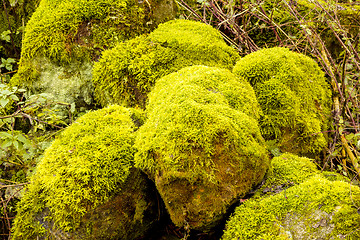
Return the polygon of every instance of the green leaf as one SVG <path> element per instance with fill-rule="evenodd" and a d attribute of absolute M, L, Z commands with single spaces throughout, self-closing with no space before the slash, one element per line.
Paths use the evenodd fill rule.
<path fill-rule="evenodd" d="M 10 2 L 11 7 L 15 7 L 18 1 L 19 0 L 9 0 L 9 4 Z"/>
<path fill-rule="evenodd" d="M 9 101 L 10 100 L 6 98 L 2 98 L 1 100 L 0 98 L 0 104 L 2 108 L 5 108 Z"/>
<path fill-rule="evenodd" d="M 13 141 L 12 143 L 17 150 L 19 150 L 21 147 L 18 141 Z"/>
<path fill-rule="evenodd" d="M 76 110 L 75 106 L 76 108 L 76 104 L 74 103 L 71 104 L 70 112 L 73 114 L 74 114 Z"/>
<path fill-rule="evenodd" d="M 27 146 L 31 146 L 31 142 L 25 137 L 21 134 L 20 134 L 16 136 L 16 139 L 23 143 L 23 144 Z"/>
<path fill-rule="evenodd" d="M 10 37 L 10 32 L 11 34 L 10 30 L 6 30 L 8 31 L 3 31 L 0 36 L 0 39 L 6 41 L 6 42 L 10 42 L 11 38 Z M 0 66 L 1 68 L 1 64 Z"/>
<path fill-rule="evenodd" d="M 10 139 L 5 140 L 1 145 L 1 148 L 4 149 L 8 148 L 9 147 L 13 144 L 13 141 Z"/>
<path fill-rule="evenodd" d="M 11 91 L 7 90 L 9 89 L 5 89 L 1 91 L 2 96 L 3 95 L 7 95 L 6 96 L 11 94 Z"/>
<path fill-rule="evenodd" d="M 12 100 L 17 101 L 19 101 L 19 98 L 14 94 L 10 96 Z"/>
<path fill-rule="evenodd" d="M 0 132 L 0 138 L 9 139 L 13 139 L 13 135 L 10 134 L 6 132 Z"/>

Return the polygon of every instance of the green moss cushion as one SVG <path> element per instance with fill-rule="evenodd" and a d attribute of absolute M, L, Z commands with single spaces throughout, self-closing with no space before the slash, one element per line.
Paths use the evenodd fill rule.
<path fill-rule="evenodd" d="M 162 78 L 157 82 L 156 87 L 151 94 L 151 104 L 147 108 L 147 112 L 150 112 L 159 105 L 169 101 L 173 102 L 181 99 L 187 96 L 199 103 L 204 103 L 225 104 L 236 110 L 240 111 L 256 119 L 259 119 L 261 113 L 261 109 L 258 103 L 253 89 L 249 83 L 244 78 L 236 76 L 228 70 L 215 67 L 211 67 L 200 65 L 195 65 L 197 66 L 186 67 L 174 73 L 168 75 Z M 169 94 L 169 92 L 173 92 L 177 94 Z"/>
<path fill-rule="evenodd" d="M 269 160 L 263 139 L 260 133 L 256 119 L 250 116 L 250 111 L 246 108 L 248 114 L 231 107 L 230 101 L 235 99 L 236 92 L 231 92 L 227 86 L 226 76 L 231 80 L 234 76 L 228 70 L 202 66 L 191 66 L 158 80 L 150 96 L 147 111 L 148 118 L 145 124 L 139 129 L 135 146 L 139 149 L 135 156 L 136 166 L 142 169 L 153 179 L 160 194 L 163 199 L 172 220 L 178 227 L 188 226 L 192 229 L 207 231 L 220 222 L 227 209 L 238 197 L 245 195 L 252 187 L 261 181 L 269 165 Z M 242 84 L 234 82 L 234 90 L 241 89 L 246 92 Z M 239 100 L 235 106 L 244 99 L 238 94 Z M 253 95 L 250 90 L 245 99 Z"/>
<path fill-rule="evenodd" d="M 292 52 L 285 48 L 272 48 L 261 50 L 250 54 L 239 60 L 233 70 L 234 73 L 247 79 L 254 88 L 258 100 L 264 114 L 260 120 L 261 130 L 263 135 L 266 140 L 276 140 L 281 150 L 288 152 L 310 155 L 320 152 L 327 145 L 326 134 L 328 127 L 328 120 L 331 114 L 331 92 L 324 76 L 324 74 L 313 60 L 304 55 Z"/>
<path fill-rule="evenodd" d="M 75 102 L 78 107 L 93 105 L 93 86 L 91 80 L 91 73 L 94 61 L 98 59 L 103 50 L 113 47 L 118 43 L 123 41 L 151 31 L 158 23 L 174 17 L 175 11 L 167 11 L 173 1 L 166 1 L 161 0 L 141 2 L 134 0 L 42 0 L 26 26 L 23 40 L 21 57 L 17 74 L 10 80 L 13 85 L 25 87 L 36 93 L 43 92 L 50 93 L 58 101 L 71 103 Z M 161 8 L 163 12 L 151 11 L 152 8 Z"/>
<path fill-rule="evenodd" d="M 129 0 L 114 1 L 104 0 L 97 1 L 81 0 L 68 0 L 64 1 L 54 0 L 51 1 L 43 0 L 27 25 L 23 43 L 22 56 L 26 59 L 30 59 L 37 55 L 47 56 L 53 60 L 61 62 L 63 61 L 68 62 L 73 57 L 84 58 L 79 54 L 84 54 L 84 49 L 79 49 L 83 47 L 88 51 L 94 48 L 94 44 L 101 48 L 110 46 L 119 41 L 135 36 L 144 30 L 143 21 L 145 14 L 143 9 L 136 2 Z M 115 14 L 121 12 L 122 16 Z"/>
<path fill-rule="evenodd" d="M 156 80 L 170 73 L 177 71 L 184 67 L 194 65 L 201 65 L 214 66 L 231 69 L 238 58 L 236 51 L 230 47 L 226 45 L 218 31 L 210 26 L 202 23 L 186 20 L 174 20 L 162 24 L 148 36 L 144 36 L 119 44 L 114 48 L 104 52 L 101 59 L 95 64 L 93 74 L 93 80 L 95 87 L 95 95 L 97 99 L 102 105 L 106 105 L 110 103 L 124 104 L 128 106 L 133 106 L 138 105 L 142 107 L 146 106 L 147 95 L 154 85 Z"/>
<path fill-rule="evenodd" d="M 242 205 L 236 208 L 235 212 L 227 223 L 222 240 L 234 239 L 251 240 L 264 240 L 306 239 L 359 239 L 360 216 L 358 212 L 360 204 L 360 189 L 356 186 L 352 186 L 348 183 L 340 181 L 330 181 L 319 175 L 316 175 L 299 185 L 287 189 L 273 196 L 260 200 L 248 200 Z"/>
<path fill-rule="evenodd" d="M 138 127 L 134 122 L 141 123 L 142 119 L 140 112 L 113 105 L 104 109 L 88 113 L 80 118 L 60 135 L 45 152 L 45 156 L 38 165 L 25 194 L 18 207 L 18 212 L 14 225 L 14 239 L 34 239 L 38 236 L 44 235 L 51 238 L 57 232 L 70 235 L 77 239 L 90 239 L 100 232 L 104 232 L 111 226 L 116 226 L 110 233 L 112 237 L 126 236 L 126 233 L 120 231 L 124 224 L 130 222 L 141 225 L 137 221 L 141 222 L 143 211 L 151 204 L 145 203 L 138 206 L 146 197 L 145 193 L 141 194 L 137 192 L 146 187 L 144 180 L 139 180 L 141 175 L 132 169 L 135 150 L 133 146 L 135 137 L 134 132 Z M 102 204 L 109 204 L 110 201 L 118 207 L 110 214 L 120 214 L 121 217 L 112 215 L 100 214 L 98 208 L 104 208 Z M 118 220 L 106 226 L 101 225 L 108 218 Z M 99 215 L 95 220 L 90 213 Z M 127 182 L 129 178 L 132 179 L 129 187 Z M 93 219 L 89 224 L 86 219 Z M 120 199 L 115 198 L 123 193 Z"/>
<path fill-rule="evenodd" d="M 269 170 L 266 175 L 264 183 L 261 186 L 251 198 L 253 199 L 258 198 L 262 198 L 279 193 L 285 189 L 303 182 L 316 175 L 321 175 L 329 180 L 334 181 L 350 181 L 342 176 L 334 172 L 322 171 L 318 170 L 314 160 L 309 158 L 304 157 L 300 157 L 296 155 L 289 153 L 284 153 L 277 157 L 275 157 L 271 160 L 271 164 Z"/>

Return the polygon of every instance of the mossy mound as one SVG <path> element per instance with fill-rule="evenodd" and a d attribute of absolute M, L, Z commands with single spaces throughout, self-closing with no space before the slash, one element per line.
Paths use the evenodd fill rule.
<path fill-rule="evenodd" d="M 281 240 L 290 239 L 359 239 L 360 216 L 358 212 L 360 205 L 360 189 L 345 182 L 339 181 L 330 181 L 319 175 L 315 175 L 306 181 L 296 186 L 288 188 L 287 190 L 273 196 L 268 197 L 261 200 L 248 200 L 242 205 L 236 208 L 235 212 L 227 223 L 222 239 L 262 240 L 277 239 Z"/>
<path fill-rule="evenodd" d="M 156 80 L 170 73 L 175 72 L 187 66 L 200 65 L 214 66 L 224 68 L 231 69 L 239 57 L 235 50 L 226 45 L 219 32 L 210 26 L 202 23 L 186 20 L 174 20 L 162 24 L 148 36 L 144 36 L 119 44 L 114 48 L 104 52 L 101 59 L 95 64 L 93 74 L 93 79 L 96 97 L 102 105 L 106 105 L 110 103 L 124 104 L 128 106 L 133 106 L 137 105 L 144 107 L 147 99 L 147 95 L 155 84 Z"/>
<path fill-rule="evenodd" d="M 147 112 L 150 112 L 159 105 L 163 104 L 163 102 L 174 101 L 175 96 L 172 94 L 167 94 L 170 92 L 183 91 L 183 97 L 188 96 L 196 102 L 203 103 L 225 104 L 236 110 L 240 111 L 255 119 L 260 119 L 261 109 L 257 101 L 254 90 L 248 82 L 244 79 L 235 75 L 228 70 L 215 67 L 197 65 L 195 66 L 186 67 L 176 72 L 168 75 L 162 78 L 156 83 L 156 87 L 151 94 L 151 104 L 147 108 Z M 207 98 L 203 99 L 203 96 L 210 96 Z M 211 100 L 213 96 L 215 100 Z"/>
<path fill-rule="evenodd" d="M 38 165 L 25 194 L 18 206 L 18 212 L 14 224 L 12 239 L 58 238 L 63 239 L 132 239 L 142 235 L 156 218 L 158 211 L 153 211 L 155 204 L 149 200 L 151 198 L 145 176 L 133 167 L 133 159 L 135 151 L 133 145 L 138 124 L 143 122 L 142 114 L 138 111 L 117 106 L 111 106 L 104 109 L 88 113 L 81 117 L 72 125 L 63 131 L 46 151 L 44 157 Z M 150 219 L 146 218 L 151 215 Z"/>
<path fill-rule="evenodd" d="M 276 140 L 277 144 L 283 152 L 289 152 L 297 154 L 313 156 L 321 151 L 327 145 L 327 140 L 325 132 L 328 130 L 328 120 L 331 114 L 331 92 L 324 76 L 324 74 L 312 59 L 304 55 L 298 53 L 292 52 L 285 48 L 271 48 L 261 50 L 250 54 L 239 60 L 233 70 L 234 73 L 247 79 L 254 88 L 259 103 L 263 111 L 263 115 L 260 121 L 261 130 L 263 135 L 266 140 Z"/>
<path fill-rule="evenodd" d="M 138 150 L 135 156 L 136 166 L 145 171 L 154 182 L 164 202 L 172 220 L 175 225 L 203 231 L 208 231 L 222 219 L 228 208 L 239 196 L 243 196 L 255 185 L 261 181 L 269 165 L 269 160 L 264 141 L 261 135 L 255 118 L 231 107 L 226 96 L 234 96 L 237 88 L 242 87 L 241 83 L 234 83 L 235 91 L 231 94 L 227 87 L 226 76 L 230 77 L 229 82 L 234 76 L 228 70 L 202 66 L 191 66 L 158 80 L 153 91 L 149 94 L 149 104 L 147 109 L 148 119 L 138 132 L 135 145 Z M 238 96 L 240 102 L 252 95 L 251 89 L 248 96 Z"/>
<path fill-rule="evenodd" d="M 90 84 L 89 88 L 93 91 L 91 84 L 91 73 L 88 69 L 88 65 L 92 68 L 93 63 L 100 55 L 103 50 L 113 47 L 120 42 L 135 37 L 152 29 L 161 21 L 172 19 L 176 13 L 170 11 L 168 16 L 158 19 L 151 9 L 171 2 L 173 1 L 148 1 L 140 3 L 133 0 L 121 0 L 117 1 L 103 0 L 80 0 L 52 1 L 42 0 L 39 6 L 27 24 L 23 41 L 22 52 L 18 72 L 11 80 L 12 84 L 26 87 L 35 92 L 56 92 L 60 85 L 48 86 L 47 82 L 71 82 L 71 86 L 68 90 L 68 98 L 58 100 L 72 102 L 77 98 L 71 94 L 74 89 L 80 91 L 82 87 Z M 93 98 L 87 91 L 82 98 L 86 99 Z M 50 75 L 58 67 L 59 73 Z M 86 74 L 81 70 L 85 67 Z M 36 82 L 36 88 L 32 85 Z M 87 105 L 92 103 L 88 100 Z M 174 8 L 170 3 L 169 7 Z"/>
<path fill-rule="evenodd" d="M 332 172 L 322 171 L 318 170 L 314 160 L 304 157 L 300 157 L 290 153 L 285 153 L 277 157 L 274 157 L 271 161 L 271 165 L 265 177 L 264 183 L 256 192 L 252 199 L 268 197 L 269 195 L 273 195 L 285 190 L 293 185 L 297 185 L 303 182 L 316 175 L 321 175 L 329 180 L 334 181 L 347 181 L 347 179 L 336 173 Z"/>

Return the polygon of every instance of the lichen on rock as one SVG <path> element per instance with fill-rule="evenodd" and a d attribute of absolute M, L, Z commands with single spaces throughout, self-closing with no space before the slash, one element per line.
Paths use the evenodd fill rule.
<path fill-rule="evenodd" d="M 143 170 L 154 182 L 164 202 L 172 220 L 175 225 L 203 231 L 208 231 L 221 221 L 228 207 L 239 197 L 244 195 L 255 185 L 261 181 L 269 165 L 269 160 L 264 141 L 260 133 L 256 120 L 249 109 L 258 107 L 254 94 L 250 87 L 247 94 L 238 94 L 237 90 L 241 89 L 242 93 L 246 92 L 246 83 L 237 82 L 237 77 L 227 70 L 204 66 L 191 66 L 159 79 L 149 97 L 149 104 L 147 110 L 148 117 L 146 123 L 139 129 L 135 145 L 138 149 L 135 158 L 136 166 Z M 234 84 L 234 89 L 228 88 L 227 82 Z M 252 99 L 247 102 L 243 99 Z"/>
<path fill-rule="evenodd" d="M 283 239 L 298 239 L 302 240 L 309 239 L 359 239 L 360 216 L 358 212 L 360 205 L 360 188 L 341 181 L 329 181 L 319 174 L 314 176 L 302 183 L 275 195 L 263 199 L 247 200 L 244 204 L 237 207 L 234 213 L 228 222 L 224 231 L 223 240 L 232 239 L 254 240 Z"/>
<path fill-rule="evenodd" d="M 115 48 L 105 51 L 99 61 L 95 64 L 93 74 L 93 79 L 95 87 L 95 95 L 99 102 L 104 106 L 110 103 L 123 104 L 127 106 L 139 106 L 144 108 L 146 104 L 147 95 L 153 87 L 157 79 L 188 66 L 197 65 L 205 65 L 231 69 L 239 57 L 236 50 L 226 45 L 219 32 L 210 26 L 202 23 L 186 20 L 173 20 L 162 24 L 147 36 L 142 36 L 117 45 Z"/>
<path fill-rule="evenodd" d="M 155 203 L 150 195 L 146 178 L 139 170 L 133 168 L 134 146 L 135 132 L 143 121 L 142 113 L 136 110 L 113 105 L 107 108 L 87 113 L 60 134 L 46 151 L 44 157 L 38 165 L 24 196 L 18 206 L 18 213 L 14 222 L 13 239 L 59 238 L 84 239 L 131 239 L 141 236 L 156 219 Z M 145 215 L 152 215 L 150 220 Z"/>
<path fill-rule="evenodd" d="M 302 54 L 292 52 L 285 48 L 271 48 L 257 51 L 246 56 L 239 60 L 233 70 L 234 73 L 247 79 L 254 88 L 259 103 L 263 111 L 263 115 L 260 120 L 261 131 L 266 140 L 275 140 L 282 151 L 313 157 L 324 149 L 327 143 L 326 131 L 328 130 L 328 120 L 331 114 L 331 92 L 324 76 L 324 74 L 312 59 Z"/>

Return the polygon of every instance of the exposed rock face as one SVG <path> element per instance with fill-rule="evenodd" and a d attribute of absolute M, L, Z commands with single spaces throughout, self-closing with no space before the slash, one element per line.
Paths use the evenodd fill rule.
<path fill-rule="evenodd" d="M 93 87 L 91 83 L 91 71 L 94 61 L 98 59 L 104 49 L 110 48 L 123 41 L 151 31 L 161 22 L 174 18 L 176 11 L 172 0 L 162 1 L 145 1 L 141 3 L 134 0 L 119 0 L 115 1 L 105 0 L 85 0 L 47 1 L 40 1 L 39 6 L 28 23 L 26 27 L 18 73 L 12 78 L 12 84 L 27 87 L 34 93 L 43 92 L 52 94 L 54 98 L 60 101 L 71 103 L 75 102 L 78 107 L 93 105 Z M 157 9 L 157 5 L 163 10 L 161 14 L 151 9 Z M 67 91 L 67 95 L 56 93 L 59 91 Z M 48 82 L 58 83 L 52 85 Z"/>
<path fill-rule="evenodd" d="M 93 73 L 96 97 L 101 104 L 105 106 L 110 103 L 123 104 L 127 106 L 138 106 L 145 108 L 147 100 L 147 95 L 153 87 L 157 79 L 188 66 L 197 65 L 215 66 L 223 68 L 232 69 L 236 61 L 239 57 L 235 49 L 227 46 L 219 32 L 210 26 L 202 23 L 185 20 L 174 20 L 162 24 L 147 36 L 143 36 L 119 44 L 114 48 L 104 52 L 101 59 L 95 64 Z"/>
<path fill-rule="evenodd" d="M 228 207 L 239 197 L 244 195 L 255 185 L 261 181 L 269 165 L 269 159 L 265 148 L 264 141 L 260 134 L 256 118 L 252 111 L 258 108 L 254 93 L 246 81 L 236 77 L 229 70 L 203 66 L 191 66 L 158 80 L 150 96 L 147 110 L 148 118 L 145 124 L 139 129 L 136 142 L 138 152 L 135 159 L 137 166 L 147 173 L 154 182 L 164 202 L 172 220 L 175 225 L 203 231 L 208 231 L 222 219 Z M 231 89 L 225 86 L 230 82 L 235 87 Z"/>
<path fill-rule="evenodd" d="M 300 158 L 291 154 L 284 154 L 275 159 L 275 163 L 272 167 L 273 171 L 269 175 L 266 183 L 255 196 L 236 208 L 235 212 L 229 220 L 224 231 L 223 240 L 232 239 L 302 239 L 300 240 L 311 239 L 358 239 L 360 235 L 358 230 L 360 226 L 360 216 L 359 212 L 360 200 L 360 191 L 359 187 L 350 185 L 334 173 L 329 177 L 330 173 L 320 173 L 311 162 L 310 159 Z"/>
<path fill-rule="evenodd" d="M 100 110 L 88 113 L 80 118 L 60 135 L 46 151 L 45 155 L 37 167 L 34 175 L 18 207 L 18 213 L 15 220 L 13 239 L 53 239 L 132 239 L 142 236 L 158 218 L 158 214 L 154 190 L 149 187 L 146 176 L 137 169 L 132 168 L 135 149 L 133 145 L 135 132 L 138 127 L 134 122 L 141 123 L 143 119 L 140 112 L 117 106 L 111 106 Z"/>
<path fill-rule="evenodd" d="M 263 115 L 260 120 L 262 134 L 266 140 L 275 140 L 277 144 L 282 151 L 308 156 L 313 156 L 319 153 L 326 145 L 327 141 L 327 137 L 325 133 L 328 129 L 328 121 L 331 111 L 331 92 L 324 76 L 324 74 L 317 65 L 314 60 L 304 55 L 298 53 L 292 52 L 285 48 L 271 48 L 261 50 L 250 54 L 239 60 L 233 70 L 234 73 L 247 79 L 254 88 L 259 103 L 263 111 Z"/>

